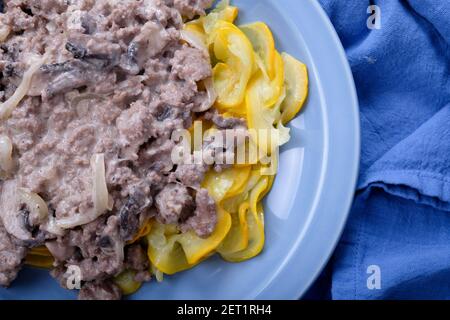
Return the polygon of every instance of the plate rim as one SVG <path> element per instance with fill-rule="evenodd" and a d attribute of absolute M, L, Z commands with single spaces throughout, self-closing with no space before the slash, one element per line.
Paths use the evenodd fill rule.
<path fill-rule="evenodd" d="M 324 269 L 335 250 L 344 231 L 351 209 L 358 180 L 361 154 L 361 135 L 359 103 L 356 86 L 354 80 L 353 74 L 342 43 L 335 29 L 325 11 L 317 0 L 307 0 L 320 19 L 329 36 L 331 36 L 339 60 L 339 64 L 343 67 L 344 71 L 342 78 L 345 82 L 345 86 L 349 89 L 346 93 L 351 103 L 348 107 L 352 114 L 351 125 L 351 129 L 354 133 L 353 137 L 352 146 L 351 166 L 344 168 L 350 175 L 347 183 L 345 187 L 347 194 L 341 205 L 342 209 L 341 214 L 332 222 L 336 224 L 333 234 L 327 235 L 327 240 L 322 243 L 321 255 L 308 262 L 310 266 L 314 265 L 315 271 L 311 273 L 306 282 L 302 283 L 299 277 L 291 277 L 297 263 L 301 263 L 302 253 L 298 248 L 302 239 L 298 238 L 295 245 L 290 250 L 289 257 L 284 266 L 266 287 L 257 294 L 256 299 L 274 299 L 270 292 L 283 292 L 280 296 L 275 299 L 300 299 L 312 285 Z M 329 174 L 330 166 L 328 162 L 331 155 L 328 155 L 326 159 L 327 163 L 326 168 L 328 176 Z M 324 178 L 322 182 L 322 189 L 331 182 Z M 315 231 L 308 226 L 307 232 Z M 287 281 L 290 282 L 288 291 L 286 288 Z M 298 29 L 298 25 L 295 25 L 298 32 L 303 33 Z"/>

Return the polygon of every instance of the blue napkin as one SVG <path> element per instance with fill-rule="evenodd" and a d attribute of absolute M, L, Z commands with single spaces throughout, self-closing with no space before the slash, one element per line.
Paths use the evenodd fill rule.
<path fill-rule="evenodd" d="M 357 193 L 348 224 L 335 253 L 318 284 L 331 283 L 329 297 L 333 299 L 450 299 L 450 0 L 319 0 L 335 27 L 345 48 L 354 76 L 359 96 L 362 128 L 362 149 L 361 170 Z M 368 10 L 369 5 L 377 5 L 381 14 L 380 29 L 367 28 Z"/>

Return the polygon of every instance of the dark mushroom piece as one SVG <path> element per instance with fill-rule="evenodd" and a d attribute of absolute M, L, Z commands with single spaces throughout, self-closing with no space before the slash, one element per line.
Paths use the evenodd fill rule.
<path fill-rule="evenodd" d="M 113 244 L 111 237 L 107 236 L 103 236 L 98 240 L 97 245 L 101 248 L 110 248 L 114 245 Z"/>
<path fill-rule="evenodd" d="M 173 108 L 169 106 L 165 106 L 158 108 L 156 115 L 156 119 L 160 122 L 162 122 L 168 119 L 173 116 Z"/>
<path fill-rule="evenodd" d="M 86 63 L 86 69 L 92 68 L 101 71 L 106 71 L 111 69 L 119 64 L 119 54 L 115 52 L 109 53 L 100 53 L 102 52 L 95 53 L 89 52 L 87 48 L 86 48 L 81 45 L 76 44 L 69 41 L 66 44 L 66 49 L 72 54 L 75 59 L 82 61 Z"/>
<path fill-rule="evenodd" d="M 73 55 L 74 59 L 60 63 L 47 64 L 41 67 L 41 73 L 53 76 L 44 92 L 43 96 L 50 98 L 58 94 L 64 93 L 74 89 L 80 88 L 86 86 L 99 80 L 106 76 L 107 72 L 119 64 L 120 60 L 119 52 L 113 52 L 109 54 L 103 53 L 91 53 L 84 46 L 71 42 L 67 42 L 65 48 Z"/>
<path fill-rule="evenodd" d="M 129 197 L 125 204 L 122 207 L 119 212 L 120 226 L 120 235 L 124 241 L 128 241 L 132 240 L 134 235 L 139 231 L 140 225 L 140 215 L 147 207 L 151 205 L 152 201 L 147 201 L 149 204 L 145 204 L 144 196 L 139 194 L 134 195 Z"/>
<path fill-rule="evenodd" d="M 64 93 L 74 89 L 80 88 L 87 85 L 91 80 L 88 72 L 86 72 L 80 68 L 78 69 L 74 69 L 70 71 L 64 72 L 56 76 L 49 84 L 45 90 L 45 97 L 52 97 L 58 94 Z"/>
<path fill-rule="evenodd" d="M 87 53 L 87 49 L 83 47 L 79 46 L 76 45 L 70 42 L 67 42 L 65 47 L 67 51 L 68 51 L 73 55 L 75 59 L 82 59 L 86 57 Z"/>
<path fill-rule="evenodd" d="M 75 68 L 74 67 L 73 61 L 68 61 L 61 63 L 45 64 L 41 66 L 40 71 L 43 73 L 47 74 L 51 74 L 67 72 L 71 71 Z"/>
<path fill-rule="evenodd" d="M 13 63 L 7 63 L 3 71 L 3 76 L 6 78 L 13 76 L 15 73 L 15 68 Z"/>

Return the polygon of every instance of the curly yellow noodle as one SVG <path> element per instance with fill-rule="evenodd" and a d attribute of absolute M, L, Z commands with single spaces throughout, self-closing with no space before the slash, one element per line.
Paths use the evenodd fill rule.
<path fill-rule="evenodd" d="M 231 168 L 226 169 L 219 173 L 212 170 L 207 173 L 203 182 L 203 187 L 207 189 L 216 202 L 221 202 L 222 200 L 231 198 L 240 194 L 244 191 L 251 176 L 252 166 L 246 165 L 248 166 L 235 166 Z"/>
<path fill-rule="evenodd" d="M 239 212 L 231 212 L 232 221 L 232 225 L 230 231 L 225 239 L 217 251 L 221 256 L 225 256 L 244 250 L 248 247 L 249 241 L 249 233 L 247 221 L 247 214 L 250 207 L 249 202 L 245 202 L 240 205 Z"/>
<path fill-rule="evenodd" d="M 210 33 L 218 21 L 226 21 L 232 23 L 236 20 L 239 12 L 239 8 L 230 5 L 230 0 L 222 0 L 216 5 L 215 9 L 211 11 L 208 15 L 186 23 L 186 27 L 190 28 L 191 26 L 195 26 L 199 28 L 204 33 Z"/>
<path fill-rule="evenodd" d="M 48 249 L 44 246 L 39 246 L 41 247 L 36 247 L 31 249 L 30 252 L 30 254 L 34 255 L 50 257 L 52 256 Z"/>
<path fill-rule="evenodd" d="M 38 255 L 28 254 L 25 259 L 25 264 L 31 266 L 39 268 L 42 268 L 49 269 L 53 267 L 54 259 L 50 255 L 50 257 Z"/>
<path fill-rule="evenodd" d="M 124 295 L 130 295 L 138 291 L 142 285 L 143 284 L 134 280 L 134 279 L 136 275 L 136 271 L 130 270 L 126 270 L 114 278 L 115 285 L 119 286 L 119 287 Z"/>
<path fill-rule="evenodd" d="M 264 176 L 250 193 L 250 210 L 247 216 L 247 221 L 249 233 L 249 243 L 247 248 L 238 252 L 230 254 L 223 254 L 222 257 L 226 260 L 232 262 L 241 262 L 252 258 L 259 254 L 263 249 L 265 240 L 264 227 L 264 214 L 262 206 L 260 202 L 262 195 L 267 188 L 269 183 L 269 178 Z"/>
<path fill-rule="evenodd" d="M 165 225 L 155 222 L 150 233 L 147 237 L 148 245 L 148 254 L 151 262 L 157 269 L 166 274 L 170 275 L 193 267 L 214 253 L 216 249 L 223 241 L 231 228 L 231 217 L 229 213 L 218 206 L 218 223 L 212 235 L 205 239 L 199 237 L 192 231 L 185 233 L 180 233 L 175 226 Z"/>
<path fill-rule="evenodd" d="M 41 246 L 41 247 L 32 248 L 28 253 L 25 259 L 25 264 L 31 266 L 39 268 L 43 268 L 48 269 L 52 268 L 54 260 L 51 254 L 45 246 Z"/>

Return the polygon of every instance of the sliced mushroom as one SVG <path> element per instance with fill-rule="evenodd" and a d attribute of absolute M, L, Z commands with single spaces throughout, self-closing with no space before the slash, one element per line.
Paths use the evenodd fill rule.
<path fill-rule="evenodd" d="M 72 61 L 66 61 L 62 63 L 60 63 L 46 64 L 42 66 L 41 66 L 40 70 L 42 73 L 49 74 L 53 74 L 57 73 L 68 72 L 74 70 L 74 62 Z"/>
<path fill-rule="evenodd" d="M 120 234 L 122 238 L 126 241 L 130 241 L 138 231 L 140 227 L 140 215 L 147 207 L 151 206 L 152 202 L 151 199 L 147 200 L 142 194 L 137 193 L 132 196 L 130 196 L 126 202 L 122 207 L 119 212 L 120 224 Z"/>
<path fill-rule="evenodd" d="M 97 243 L 97 245 L 101 248 L 111 248 L 113 246 L 113 242 L 110 236 L 103 236 L 101 237 L 100 237 Z"/>
<path fill-rule="evenodd" d="M 34 96 L 41 96 L 52 97 L 58 94 L 67 92 L 73 89 L 79 88 L 84 86 L 94 79 L 94 74 L 90 72 L 87 64 L 78 60 L 72 60 L 61 63 L 56 63 L 43 65 L 40 69 L 40 72 L 35 75 L 31 87 L 29 91 L 29 95 Z"/>
<path fill-rule="evenodd" d="M 69 91 L 73 89 L 79 88 L 85 86 L 89 83 L 89 78 L 87 73 L 80 69 L 67 72 L 61 74 L 52 80 L 45 91 L 45 96 L 52 97 L 58 94 L 64 93 Z"/>
<path fill-rule="evenodd" d="M 96 46 L 95 49 L 91 50 L 84 46 L 70 41 L 66 43 L 66 49 L 72 54 L 74 58 L 83 62 L 86 64 L 86 69 L 95 69 L 98 71 L 106 71 L 118 65 L 120 61 L 120 47 L 108 46 L 110 44 L 105 44 L 105 49 L 100 45 Z"/>
<path fill-rule="evenodd" d="M 73 55 L 75 59 L 82 59 L 86 57 L 87 53 L 87 49 L 81 46 L 78 46 L 71 42 L 67 42 L 65 48 Z"/>
<path fill-rule="evenodd" d="M 88 49 L 86 46 L 70 41 L 66 43 L 66 49 L 73 55 L 74 59 L 59 63 L 55 63 L 43 65 L 40 69 L 40 73 L 35 76 L 30 93 L 32 95 L 40 95 L 50 98 L 58 94 L 65 93 L 71 90 L 79 88 L 101 81 L 111 69 L 119 65 L 120 61 L 120 52 L 119 48 L 113 47 L 102 50 L 102 46 L 99 45 L 93 49 Z M 48 84 L 43 91 L 43 84 Z"/>

